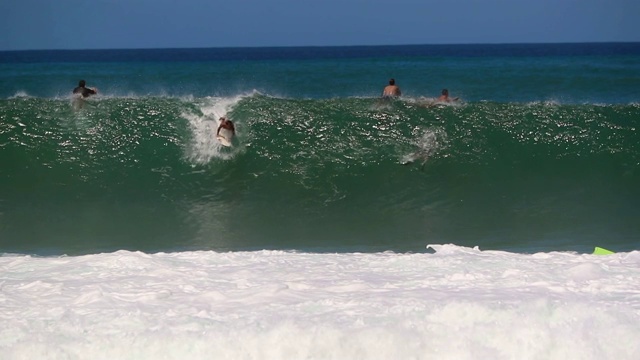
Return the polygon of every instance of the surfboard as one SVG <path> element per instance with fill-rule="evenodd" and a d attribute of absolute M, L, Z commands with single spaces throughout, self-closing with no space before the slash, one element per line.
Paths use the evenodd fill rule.
<path fill-rule="evenodd" d="M 607 255 L 614 254 L 614 252 L 607 249 L 606 249 L 599 247 L 595 247 L 593 254 L 594 255 Z"/>
<path fill-rule="evenodd" d="M 233 134 L 230 130 L 222 128 L 217 136 L 217 140 L 224 146 L 226 147 L 230 147 L 232 146 Z"/>

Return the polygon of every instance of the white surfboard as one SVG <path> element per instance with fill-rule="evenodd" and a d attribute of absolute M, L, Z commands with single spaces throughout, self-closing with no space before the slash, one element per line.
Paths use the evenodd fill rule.
<path fill-rule="evenodd" d="M 224 146 L 227 147 L 231 147 L 232 145 L 233 135 L 232 131 L 224 128 L 222 128 L 217 136 L 217 140 Z"/>

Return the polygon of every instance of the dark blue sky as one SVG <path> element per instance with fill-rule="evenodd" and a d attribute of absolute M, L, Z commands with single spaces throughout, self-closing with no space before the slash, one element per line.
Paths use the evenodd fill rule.
<path fill-rule="evenodd" d="M 213 47 L 364 45 L 489 43 L 607 42 L 640 42 L 640 0 L 459 0 L 443 1 L 421 0 L 237 0 L 227 1 L 205 0 L 5 0 L 0 2 L 0 50 Z"/>

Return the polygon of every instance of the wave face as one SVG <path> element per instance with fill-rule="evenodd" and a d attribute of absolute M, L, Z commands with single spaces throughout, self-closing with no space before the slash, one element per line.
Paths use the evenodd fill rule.
<path fill-rule="evenodd" d="M 81 111 L 75 111 L 67 99 L 19 97 L 0 100 L 0 158 L 0 241 L 5 252 L 78 253 L 119 249 L 162 251 L 193 249 L 290 249 L 320 251 L 424 251 L 426 243 L 446 243 L 521 251 L 558 249 L 585 250 L 596 244 L 633 249 L 640 231 L 640 173 L 640 108 L 637 104 L 603 105 L 588 104 L 469 102 L 448 106 L 431 104 L 420 97 L 381 103 L 377 98 L 298 99 L 273 97 L 256 93 L 235 97 L 107 97 L 87 102 Z M 235 122 L 238 135 L 234 148 L 221 148 L 215 139 L 216 119 L 225 114 Z"/>

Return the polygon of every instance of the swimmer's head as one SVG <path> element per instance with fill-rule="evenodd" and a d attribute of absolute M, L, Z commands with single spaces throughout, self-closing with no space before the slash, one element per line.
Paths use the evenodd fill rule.
<path fill-rule="evenodd" d="M 84 87 L 86 84 L 85 80 L 80 80 L 79 82 L 79 86 L 82 87 Z"/>
<path fill-rule="evenodd" d="M 447 89 L 443 89 L 441 93 L 443 95 L 448 95 L 448 90 Z"/>
<path fill-rule="evenodd" d="M 395 79 L 391 78 L 389 81 L 389 85 L 395 85 Z"/>

